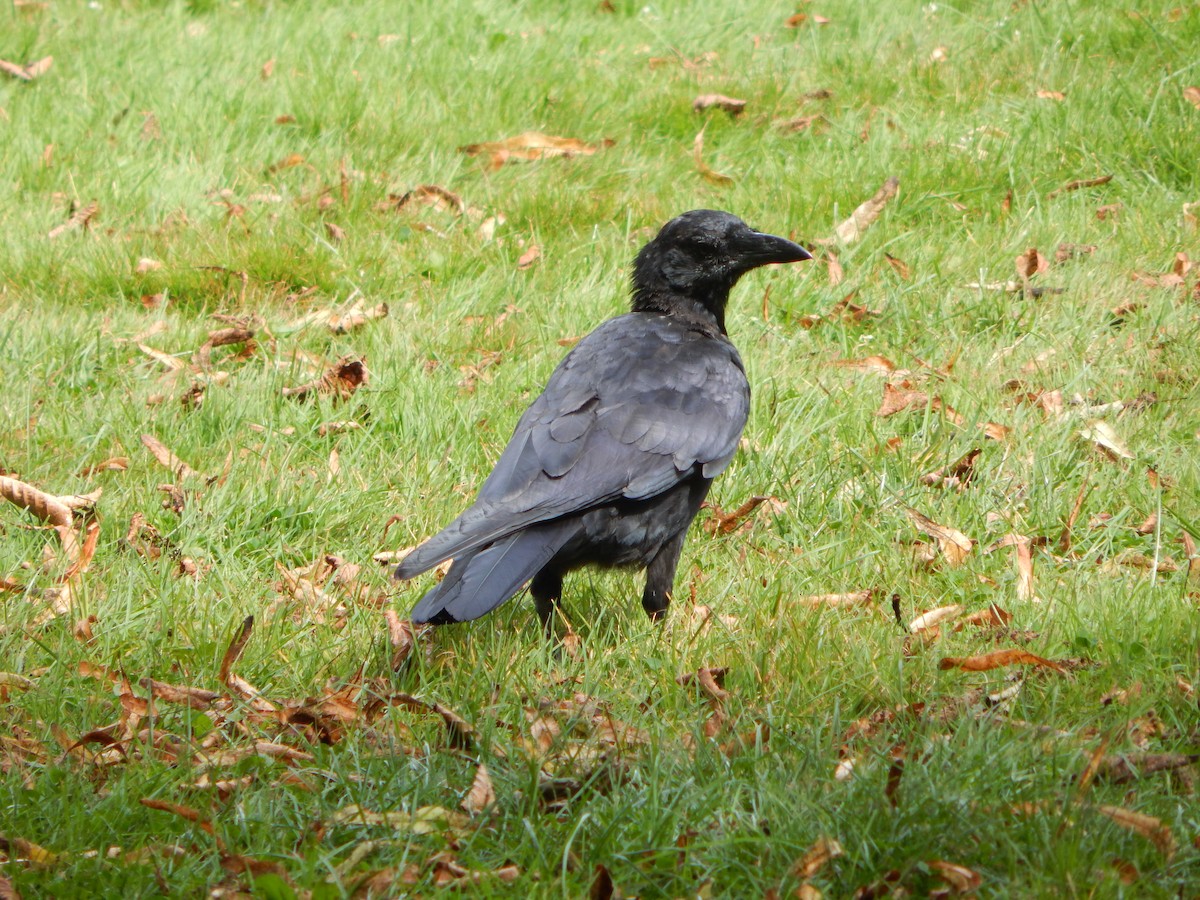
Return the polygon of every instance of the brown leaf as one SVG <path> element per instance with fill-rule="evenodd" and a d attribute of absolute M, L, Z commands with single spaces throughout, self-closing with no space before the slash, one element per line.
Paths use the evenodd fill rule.
<path fill-rule="evenodd" d="M 848 218 L 836 227 L 836 239 L 849 244 L 858 239 L 870 224 L 877 219 L 887 204 L 899 194 L 899 179 L 892 175 L 873 196 L 858 206 Z"/>
<path fill-rule="evenodd" d="M 825 254 L 827 265 L 830 286 L 836 286 L 842 282 L 844 278 L 844 272 L 839 260 L 835 253 L 830 252 Z"/>
<path fill-rule="evenodd" d="M 593 878 L 589 889 L 588 900 L 618 900 L 618 895 L 611 875 L 606 867 L 602 864 L 597 864 L 594 869 Z"/>
<path fill-rule="evenodd" d="M 24 66 L 0 59 L 0 72 L 22 81 L 31 81 L 39 77 L 49 70 L 53 63 L 53 56 L 47 56 Z"/>
<path fill-rule="evenodd" d="M 140 438 L 143 444 L 151 453 L 160 464 L 169 469 L 176 478 L 185 479 L 192 477 L 201 477 L 199 473 L 188 465 L 180 460 L 160 441 L 152 435 L 144 434 Z"/>
<path fill-rule="evenodd" d="M 902 280 L 906 281 L 910 279 L 910 267 L 903 261 L 885 252 L 885 259 Z"/>
<path fill-rule="evenodd" d="M 305 164 L 306 160 L 302 154 L 296 153 L 292 153 L 270 165 L 267 169 L 268 174 L 274 174 L 283 170 Z"/>
<path fill-rule="evenodd" d="M 303 400 L 314 394 L 331 394 L 335 400 L 343 400 L 348 398 L 361 386 L 369 382 L 369 375 L 364 358 L 349 355 L 342 357 L 328 368 L 319 379 L 294 387 L 282 387 L 283 396 Z"/>
<path fill-rule="evenodd" d="M 1177 845 L 1170 827 L 1162 823 L 1159 819 L 1121 807 L 1106 805 L 1093 807 L 1102 814 L 1110 818 L 1120 826 L 1136 832 L 1151 841 L 1160 852 L 1169 860 L 1175 856 Z"/>
<path fill-rule="evenodd" d="M 1036 96 L 1040 99 L 1048 99 L 1060 102 L 1065 100 L 1065 94 L 1060 91 L 1054 90 L 1038 90 Z"/>
<path fill-rule="evenodd" d="M 887 381 L 883 386 L 883 402 L 875 414 L 878 417 L 887 417 L 909 409 L 924 409 L 929 403 L 928 395 L 922 391 L 912 388 L 907 382 L 903 382 L 898 386 Z"/>
<path fill-rule="evenodd" d="M 1089 255 L 1093 254 L 1097 248 L 1095 244 L 1089 244 L 1061 243 L 1058 247 L 1055 253 L 1055 260 L 1060 264 L 1080 256 Z"/>
<path fill-rule="evenodd" d="M 702 128 L 695 138 L 693 144 L 693 157 L 696 168 L 701 176 L 712 183 L 720 185 L 730 185 L 734 183 L 734 179 L 727 175 L 714 171 L 703 161 L 704 129 Z"/>
<path fill-rule="evenodd" d="M 955 893 L 966 893 L 976 890 L 982 883 L 982 877 L 976 872 L 962 865 L 945 861 L 935 860 L 927 864 L 942 880 L 946 882 Z"/>
<path fill-rule="evenodd" d="M 389 642 L 393 648 L 392 667 L 394 671 L 398 670 L 411 655 L 417 641 L 417 635 L 410 620 L 401 620 L 393 609 L 387 608 L 384 613 L 388 626 Z"/>
<path fill-rule="evenodd" d="M 886 375 L 893 373 L 896 369 L 896 365 L 888 358 L 878 355 L 874 355 L 860 359 L 843 359 L 833 361 L 832 365 L 839 367 L 854 369 L 860 371 Z"/>
<path fill-rule="evenodd" d="M 100 472 L 107 471 L 124 471 L 128 469 L 129 465 L 129 457 L 117 456 L 119 457 L 111 457 L 100 462 L 87 466 L 80 470 L 78 474 L 82 477 L 90 477 Z"/>
<path fill-rule="evenodd" d="M 149 690 L 154 698 L 171 703 L 186 705 L 194 709 L 206 709 L 221 696 L 219 693 L 199 688 L 187 686 L 178 686 L 156 681 L 146 676 L 139 682 L 141 686 Z"/>
<path fill-rule="evenodd" d="M 1040 657 L 1019 648 L 1010 648 L 970 657 L 944 657 L 939 662 L 939 669 L 945 670 L 956 668 L 973 672 L 985 671 L 1013 665 L 1030 665 L 1048 668 L 1060 674 L 1067 674 L 1068 669 L 1054 661 Z"/>
<path fill-rule="evenodd" d="M 979 448 L 973 448 L 953 463 L 941 467 L 921 476 L 919 480 L 922 484 L 937 487 L 961 489 L 969 485 L 974 476 L 974 466 L 975 462 L 982 452 Z"/>
<path fill-rule="evenodd" d="M 1039 601 L 1034 592 L 1034 580 L 1032 564 L 1032 542 L 1028 537 L 1018 536 L 1018 540 L 1014 542 L 1015 554 L 1015 563 L 1017 570 L 1017 581 L 1016 590 L 1018 599 L 1026 601 Z"/>
<path fill-rule="evenodd" d="M 67 232 L 79 228 L 87 228 L 92 220 L 99 210 L 99 205 L 97 201 L 92 201 L 91 203 L 73 210 L 67 222 L 53 228 L 46 236 L 50 239 L 55 239 Z"/>
<path fill-rule="evenodd" d="M 1029 248 L 1026 252 L 1016 257 L 1015 264 L 1018 276 L 1023 280 L 1027 280 L 1036 274 L 1047 271 L 1049 267 L 1049 261 L 1035 248 Z"/>
<path fill-rule="evenodd" d="M 453 212 L 459 215 L 466 215 L 467 205 L 459 195 L 443 187 L 433 184 L 424 184 L 412 189 L 384 206 L 399 211 L 409 207 L 426 207 L 441 211 Z"/>
<path fill-rule="evenodd" d="M 790 874 L 797 878 L 808 879 L 819 873 L 828 863 L 844 854 L 843 848 L 836 839 L 820 836 L 790 868 Z"/>
<path fill-rule="evenodd" d="M 1101 221 L 1104 221 L 1111 216 L 1115 218 L 1119 212 L 1123 209 L 1123 204 L 1118 202 L 1101 206 L 1096 211 L 1096 218 Z"/>
<path fill-rule="evenodd" d="M 213 837 L 218 849 L 224 851 L 223 841 L 216 834 L 210 821 L 198 811 L 190 807 L 155 798 L 140 798 L 139 802 L 144 806 L 151 809 L 172 813 L 198 825 L 204 831 Z"/>
<path fill-rule="evenodd" d="M 324 225 L 327 234 L 330 240 L 336 243 L 342 242 L 346 236 L 345 231 L 339 226 L 332 222 L 326 221 Z"/>
<path fill-rule="evenodd" d="M 496 796 L 487 766 L 481 763 L 477 769 L 470 790 L 461 803 L 461 807 L 469 814 L 476 815 L 484 812 L 496 802 Z"/>
<path fill-rule="evenodd" d="M 611 146 L 612 141 L 605 141 L 598 145 L 590 145 L 577 139 L 553 136 L 534 131 L 530 131 L 504 140 L 459 146 L 459 151 L 469 156 L 488 155 L 491 168 L 497 168 L 507 162 L 515 160 L 532 161 L 555 157 L 569 158 L 592 155 L 604 147 Z"/>
<path fill-rule="evenodd" d="M 1099 186 L 1109 183 L 1113 177 L 1112 175 L 1106 175 L 1093 178 L 1073 181 L 1057 189 L 1053 190 L 1047 194 L 1047 200 L 1059 195 L 1075 191 L 1084 188 Z"/>
<path fill-rule="evenodd" d="M 1095 777 L 1117 784 L 1132 782 L 1158 772 L 1168 772 L 1186 768 L 1196 763 L 1200 756 L 1196 754 L 1170 753 L 1130 753 L 1101 757 L 1096 766 Z"/>
<path fill-rule="evenodd" d="M 960 531 L 950 526 L 939 524 L 912 508 L 907 508 L 907 514 L 918 530 L 935 538 L 943 555 L 951 566 L 960 565 L 969 554 L 975 542 Z"/>
<path fill-rule="evenodd" d="M 1012 621 L 1013 615 L 992 603 L 986 610 L 979 610 L 969 615 L 954 630 L 959 630 L 964 625 L 970 625 L 985 628 L 1004 628 Z"/>
<path fill-rule="evenodd" d="M 1185 99 L 1198 109 L 1200 109 L 1200 87 L 1194 86 L 1189 86 L 1182 89 L 1182 94 Z"/>
<path fill-rule="evenodd" d="M 765 496 L 757 495 L 751 497 L 734 511 L 727 514 L 711 503 L 704 503 L 712 512 L 712 517 L 704 522 L 704 528 L 708 533 L 718 535 L 727 534 L 735 530 L 762 504 L 770 499 Z"/>
<path fill-rule="evenodd" d="M 733 116 L 737 116 L 744 112 L 747 101 L 718 94 L 705 94 L 697 97 L 693 102 L 693 111 L 700 112 L 714 107 L 724 111 Z"/>
<path fill-rule="evenodd" d="M 798 133 L 806 131 L 810 129 L 817 130 L 813 127 L 826 121 L 826 117 L 821 114 L 813 114 L 784 120 L 777 120 L 774 125 L 784 131 L 794 133 Z"/>
<path fill-rule="evenodd" d="M 531 244 L 519 258 L 517 264 L 518 270 L 524 270 L 530 268 L 542 255 L 541 248 L 536 244 Z"/>
<path fill-rule="evenodd" d="M 251 635 L 254 624 L 254 615 L 245 618 L 234 637 L 227 648 L 222 660 L 219 671 L 219 680 L 223 683 L 228 683 L 232 667 L 240 657 Z"/>

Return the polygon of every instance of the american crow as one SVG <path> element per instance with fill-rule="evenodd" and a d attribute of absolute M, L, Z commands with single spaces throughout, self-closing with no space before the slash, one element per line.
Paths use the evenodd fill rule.
<path fill-rule="evenodd" d="M 656 621 L 666 613 L 685 534 L 715 478 L 731 462 L 747 419 L 750 389 L 739 354 L 726 335 L 724 314 L 729 292 L 740 277 L 760 265 L 812 259 L 804 248 L 783 238 L 754 231 L 731 213 L 695 209 L 672 220 L 637 254 L 632 275 L 632 312 L 610 319 L 580 341 L 553 372 L 545 389 L 519 420 L 512 437 L 470 508 L 407 556 L 394 573 L 398 579 L 410 579 L 449 558 L 454 560 L 443 580 L 427 592 L 412 611 L 413 622 L 451 623 L 479 618 L 513 596 L 528 580 L 539 618 L 550 635 L 565 572 L 586 564 L 648 568 L 642 606 Z"/>

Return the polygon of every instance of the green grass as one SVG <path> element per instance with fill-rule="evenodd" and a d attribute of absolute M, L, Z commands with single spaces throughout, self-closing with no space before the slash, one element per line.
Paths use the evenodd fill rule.
<path fill-rule="evenodd" d="M 1193 897 L 1200 891 L 1196 770 L 1081 782 L 1096 754 L 1200 753 L 1196 687 L 1200 685 L 1200 608 L 1180 537 L 1200 524 L 1200 314 L 1194 270 L 1181 288 L 1147 287 L 1130 274 L 1168 272 L 1178 251 L 1200 258 L 1200 234 L 1183 206 L 1200 200 L 1200 114 L 1182 92 L 1199 81 L 1200 6 L 1064 3 L 804 4 L 810 22 L 788 30 L 789 4 L 470 2 L 382 4 L 104 2 L 0 10 L 0 58 L 23 64 L 52 54 L 53 67 L 34 81 L 0 80 L 0 472 L 59 495 L 101 489 L 98 548 L 67 613 L 48 619 L 43 594 L 66 564 L 42 558 L 58 541 L 13 504 L 0 505 L 0 575 L 28 588 L 0 593 L 0 673 L 0 727 L 0 874 L 25 896 L 198 896 L 219 885 L 264 897 L 353 895 L 374 874 L 392 895 L 434 891 L 437 852 L 474 871 L 516 865 L 515 883 L 487 875 L 464 894 L 551 897 L 585 896 L 601 863 L 626 897 L 787 896 L 802 883 L 792 866 L 821 835 L 845 850 L 811 879 L 830 898 L 890 877 L 917 897 L 944 885 L 931 862 L 952 861 L 980 874 L 979 896 Z M 816 241 L 894 174 L 902 191 L 858 242 L 836 248 L 846 279 L 834 286 L 822 262 L 755 272 L 735 290 L 728 323 L 755 388 L 745 447 L 711 495 L 727 511 L 758 493 L 784 504 L 733 535 L 691 535 L 667 625 L 647 624 L 629 574 L 576 573 L 564 598 L 582 649 L 559 659 L 541 638 L 530 602 L 519 598 L 478 623 L 437 631 L 394 673 L 383 607 L 405 613 L 429 582 L 393 586 L 371 556 L 420 541 L 464 507 L 571 338 L 624 309 L 631 255 L 662 222 L 689 207 L 724 207 L 762 229 Z M 469 749 L 453 749 L 440 718 L 397 706 L 323 744 L 257 719 L 242 700 L 212 716 L 160 700 L 120 751 L 75 741 L 122 718 L 119 690 L 79 671 L 85 661 L 122 672 L 144 700 L 143 677 L 219 691 L 222 655 L 244 616 L 257 622 L 235 671 L 277 704 L 360 683 L 356 704 L 405 692 L 456 711 L 476 729 Z M 938 605 L 1002 606 L 1036 655 L 1083 664 L 1064 677 L 1030 669 L 1017 698 L 992 710 L 980 699 L 1017 670 L 940 671 L 939 660 L 1016 645 L 970 627 L 907 643 L 890 610 L 896 592 L 905 622 Z M 168 375 L 129 338 L 187 361 L 219 323 L 210 314 L 255 315 L 256 350 L 214 349 L 214 369 L 228 373 L 193 411 L 178 402 L 193 377 Z M 378 813 L 459 807 L 480 761 L 491 771 L 497 801 L 488 813 L 426 833 L 335 819 L 353 804 Z M 613 144 L 593 156 L 489 167 L 456 148 L 529 130 Z M 341 613 L 290 599 L 279 574 L 332 554 L 362 566 L 360 594 L 331 591 Z M 578 691 L 644 734 L 614 749 L 587 715 L 559 713 L 562 735 L 541 757 L 526 748 L 539 704 L 567 704 Z M 212 778 L 250 779 L 226 798 L 197 789 L 196 747 L 206 736 L 227 751 L 274 739 L 313 755 L 292 765 L 254 755 L 215 768 Z M 885 355 L 962 421 L 929 407 L 878 418 L 883 378 L 830 363 Z M 909 506 L 979 542 L 962 566 L 914 563 Z M 346 353 L 366 358 L 372 380 L 346 403 L 281 396 Z M 1035 296 L 966 287 L 1015 278 L 1014 258 L 1034 246 L 1050 259 L 1064 241 L 1097 248 L 1033 279 L 1064 291 Z M 1084 407 L 1155 394 L 1144 410 L 1103 414 L 1135 456 L 1114 462 L 1083 441 Z M 176 480 L 141 445 L 149 433 L 214 481 L 186 480 L 183 512 L 164 509 L 159 484 Z M 727 666 L 724 728 L 708 740 L 709 703 L 675 677 L 703 666 Z M 423 183 L 448 187 L 477 212 L 383 211 L 378 205 Z M 295 321 L 358 298 L 391 314 L 344 335 Z M 1036 602 L 1019 597 L 1012 550 L 981 551 L 1010 531 L 1050 541 L 1033 549 Z M 201 570 L 179 578 L 174 555 L 140 556 L 123 540 L 136 513 Z M 963 492 L 928 488 L 919 477 L 980 446 L 974 479 Z M 1179 847 L 1175 854 L 1097 811 L 1107 804 L 1157 818 Z M 809 610 L 804 596 L 872 589 L 873 604 L 855 611 Z M 1063 418 L 1017 402 L 1010 379 L 1066 398 Z M 877 317 L 804 325 L 851 293 Z M 742 117 L 691 111 L 702 92 L 748 99 Z M 736 180 L 722 188 L 697 176 L 691 141 L 705 124 L 705 161 Z M 539 770 L 577 782 L 558 808 L 538 799 Z M 48 239 L 75 203 L 100 205 L 89 227 Z M 1090 489 L 1068 554 L 1053 547 L 1083 485 Z M 1134 552 L 1180 564 L 1157 575 L 1114 561 Z M 141 804 L 143 798 L 190 806 L 213 828 Z M 258 878 L 221 868 L 244 856 L 276 867 Z M 773 122 L 819 112 L 817 128 L 791 135 Z M 1105 175 L 1110 183 L 1047 197 L 1068 182 Z M 130 458 L 127 471 L 80 472 L 114 455 Z M 355 418 L 361 429 L 319 436 L 319 424 Z M 492 241 L 479 237 L 482 218 L 505 216 Z M 988 421 L 1011 429 L 1005 442 L 983 440 Z M 543 254 L 528 270 L 516 266 L 529 242 Z M 691 597 L 720 617 L 701 628 Z M 757 743 L 738 750 L 720 745 L 750 732 Z M 55 855 L 32 864 L 25 840 Z M 92 641 L 73 633 L 91 615 Z"/>

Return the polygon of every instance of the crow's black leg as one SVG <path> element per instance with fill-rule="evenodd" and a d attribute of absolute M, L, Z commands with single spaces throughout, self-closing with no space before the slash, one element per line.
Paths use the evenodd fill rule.
<path fill-rule="evenodd" d="M 685 528 L 664 543 L 647 567 L 647 578 L 642 600 L 642 605 L 651 620 L 658 621 L 664 617 L 671 600 L 671 596 L 676 570 L 681 553 L 687 529 Z"/>
<path fill-rule="evenodd" d="M 530 583 L 529 590 L 535 604 L 535 608 L 547 637 L 552 640 L 554 636 L 553 620 L 556 613 L 560 611 L 560 606 L 563 578 L 561 571 L 547 567 L 538 572 Z"/>

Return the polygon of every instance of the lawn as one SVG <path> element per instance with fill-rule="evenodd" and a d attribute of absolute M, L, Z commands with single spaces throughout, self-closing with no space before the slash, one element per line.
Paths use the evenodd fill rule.
<path fill-rule="evenodd" d="M 403 3 L 12 1 L 0 11 L 0 770 L 0 897 L 377 897 L 434 894 L 551 897 L 1200 897 L 1200 270 L 1200 5 L 1047 2 L 735 3 L 416 0 Z M 637 575 L 583 571 L 568 578 L 563 603 L 574 630 L 560 646 L 548 644 L 524 595 L 472 624 L 415 631 L 404 617 L 434 576 L 393 584 L 393 560 L 462 510 L 567 347 L 626 304 L 631 257 L 674 214 L 717 207 L 811 247 L 814 262 L 753 271 L 734 291 L 727 322 L 755 392 L 743 446 L 692 529 L 665 624 L 645 620 Z"/>

